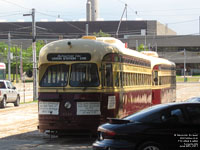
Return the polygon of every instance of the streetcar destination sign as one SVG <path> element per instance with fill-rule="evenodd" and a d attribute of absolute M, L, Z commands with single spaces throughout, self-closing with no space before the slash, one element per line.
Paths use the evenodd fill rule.
<path fill-rule="evenodd" d="M 91 55 L 88 53 L 66 53 L 68 54 L 64 53 L 52 53 L 47 55 L 47 60 L 50 61 L 87 61 L 91 60 Z"/>

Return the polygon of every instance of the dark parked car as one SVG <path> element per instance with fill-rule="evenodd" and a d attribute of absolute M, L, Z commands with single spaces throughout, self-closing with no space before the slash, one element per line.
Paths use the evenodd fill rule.
<path fill-rule="evenodd" d="M 162 104 L 147 108 L 139 112 L 126 117 L 122 119 L 114 119 L 110 118 L 108 123 L 99 126 L 98 131 L 98 138 L 93 144 L 93 150 L 180 150 L 199 150 L 199 146 L 198 144 L 200 136 L 200 103 L 187 103 L 174 103 Z"/>
<path fill-rule="evenodd" d="M 187 100 L 185 101 L 188 102 L 200 102 L 200 97 L 193 97 Z"/>

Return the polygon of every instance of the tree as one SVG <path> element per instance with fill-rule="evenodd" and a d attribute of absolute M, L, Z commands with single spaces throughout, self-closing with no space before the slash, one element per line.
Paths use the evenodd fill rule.
<path fill-rule="evenodd" d="M 23 54 L 23 59 L 25 56 L 26 59 L 23 64 L 24 66 L 23 65 L 24 71 L 32 70 L 33 66 L 32 59 L 32 46 L 31 46 L 28 48 L 27 49 L 26 53 Z M 36 42 L 36 55 L 38 61 L 38 59 L 39 53 L 41 49 L 45 44 L 46 43 L 42 40 L 40 40 Z"/>
<path fill-rule="evenodd" d="M 111 35 L 107 33 L 104 33 L 101 29 L 98 33 L 94 32 L 93 35 L 97 37 L 111 37 Z"/>
<path fill-rule="evenodd" d="M 22 50 L 23 66 L 23 71 L 33 70 L 32 69 L 32 46 L 28 47 L 30 48 L 24 49 Z M 19 67 L 20 63 L 20 56 L 19 58 L 21 49 L 19 46 L 11 46 L 10 49 L 10 53 L 12 53 L 14 58 L 13 59 L 12 61 L 11 59 L 11 67 L 12 73 L 15 73 L 16 63 L 16 55 L 18 58 L 18 62 L 17 64 Z M 2 62 L 6 63 L 6 65 L 8 65 L 7 62 L 8 49 L 8 45 L 6 43 L 2 42 L 0 42 L 0 58 Z M 40 50 L 45 44 L 45 42 L 41 40 L 40 40 L 36 42 L 36 52 L 37 58 L 38 58 Z"/>
<path fill-rule="evenodd" d="M 144 44 L 140 44 L 138 48 L 138 50 L 139 52 L 144 51 L 148 51 L 148 49 Z"/>
<path fill-rule="evenodd" d="M 7 61 L 7 55 L 8 45 L 3 42 L 0 42 L 0 55 L 1 57 L 0 58 L 2 62 L 4 62 L 6 58 Z"/>

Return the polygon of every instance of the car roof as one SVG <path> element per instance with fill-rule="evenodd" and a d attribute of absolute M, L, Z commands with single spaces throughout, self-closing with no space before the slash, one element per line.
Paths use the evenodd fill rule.
<path fill-rule="evenodd" d="M 180 107 L 190 105 L 190 106 L 192 105 L 196 105 L 194 106 L 199 105 L 200 107 L 200 103 L 198 102 L 192 102 L 194 103 L 188 102 L 172 102 L 174 103 L 170 103 L 158 104 L 151 107 L 149 107 L 133 114 L 128 116 L 124 117 L 124 119 L 128 118 L 132 118 L 133 116 L 146 115 L 144 116 L 156 113 L 162 111 L 166 109 L 168 109 L 178 106 L 182 106 Z"/>
<path fill-rule="evenodd" d="M 191 103 L 186 101 L 184 102 L 178 102 L 168 103 L 162 104 L 158 104 L 158 107 L 162 107 L 162 106 L 165 107 L 179 106 L 182 105 L 182 106 L 185 105 L 193 105 L 196 103 Z M 200 103 L 197 102 L 198 106 Z M 159 105 L 160 105 L 160 106 L 159 106 Z"/>
<path fill-rule="evenodd" d="M 8 80 L 0 80 L 0 82 L 7 81 L 11 82 Z"/>

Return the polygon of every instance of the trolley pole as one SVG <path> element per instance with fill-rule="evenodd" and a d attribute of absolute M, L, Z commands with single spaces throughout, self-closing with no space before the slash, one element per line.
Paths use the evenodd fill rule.
<path fill-rule="evenodd" d="M 38 94 L 37 79 L 37 64 L 36 49 L 36 30 L 35 15 L 35 10 L 33 7 L 32 12 L 31 14 L 25 14 L 22 16 L 32 16 L 32 43 L 33 59 L 33 100 L 37 100 L 38 98 Z"/>

